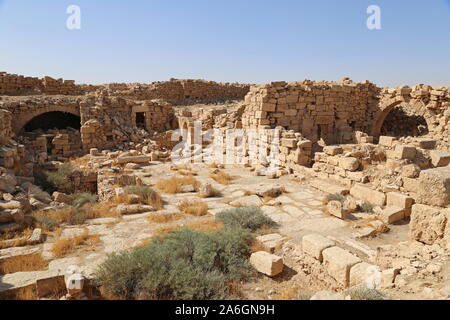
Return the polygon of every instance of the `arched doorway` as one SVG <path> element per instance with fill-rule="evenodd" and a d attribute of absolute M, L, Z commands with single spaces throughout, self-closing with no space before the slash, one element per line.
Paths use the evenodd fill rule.
<path fill-rule="evenodd" d="M 20 122 L 18 128 L 18 132 L 19 141 L 26 146 L 28 151 L 33 151 L 39 154 L 46 152 L 49 160 L 53 160 L 59 157 L 69 157 L 80 152 L 82 148 L 80 129 L 81 127 L 81 118 L 76 114 L 70 112 L 60 111 L 48 111 L 35 115 L 31 114 Z"/>
<path fill-rule="evenodd" d="M 420 136 L 428 133 L 433 127 L 434 116 L 426 107 L 425 103 L 419 100 L 406 100 L 401 101 L 396 101 L 389 103 L 380 106 L 376 116 L 376 120 L 372 127 L 372 136 L 377 140 L 382 134 L 399 137 L 406 136 Z"/>
<path fill-rule="evenodd" d="M 71 128 L 76 130 L 80 130 L 81 125 L 81 121 L 80 117 L 70 113 L 58 111 L 44 113 L 35 117 L 25 124 L 23 131 L 26 132 L 31 132 L 37 130 L 41 130 L 45 131 L 55 129 L 64 129 Z"/>
<path fill-rule="evenodd" d="M 425 117 L 407 103 L 401 103 L 393 108 L 387 115 L 384 120 L 380 130 L 380 135 L 387 136 L 400 137 L 404 137 L 409 136 L 416 137 L 425 135 L 429 133 L 427 122 Z"/>

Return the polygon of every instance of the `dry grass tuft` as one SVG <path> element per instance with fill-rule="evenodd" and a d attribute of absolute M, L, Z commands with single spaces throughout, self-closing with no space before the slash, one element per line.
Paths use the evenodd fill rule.
<path fill-rule="evenodd" d="M 29 238 L 33 231 L 33 229 L 25 229 L 25 230 L 13 232 L 9 232 L 2 234 L 0 234 L 0 249 L 4 249 L 14 247 L 19 247 L 26 246 Z"/>
<path fill-rule="evenodd" d="M 143 204 L 150 205 L 156 210 L 159 210 L 163 208 L 163 201 L 161 197 L 158 193 L 148 186 L 129 186 L 125 188 L 125 194 L 117 197 L 117 201 L 122 201 L 126 198 L 126 203 L 130 204 L 133 203 L 139 203 Z"/>
<path fill-rule="evenodd" d="M 191 176 L 187 176 L 185 177 L 174 177 L 167 179 L 159 181 L 156 186 L 159 189 L 165 193 L 169 194 L 173 194 L 180 193 L 183 186 L 192 185 L 197 192 L 200 187 L 200 182 L 195 179 L 195 178 Z"/>
<path fill-rule="evenodd" d="M 199 193 L 198 196 L 198 197 L 203 198 L 208 198 L 221 197 L 223 196 L 222 192 L 213 187 L 212 190 L 211 194 L 207 195 L 203 193 Z"/>
<path fill-rule="evenodd" d="M 210 178 L 211 178 L 216 181 L 216 182 L 224 185 L 228 185 L 233 179 L 230 175 L 222 171 L 218 171 L 217 173 L 212 173 L 210 174 Z"/>
<path fill-rule="evenodd" d="M 261 251 L 265 251 L 269 253 L 272 253 L 267 250 L 267 249 L 260 241 L 254 240 L 251 247 L 250 252 L 251 253 L 253 253 Z"/>
<path fill-rule="evenodd" d="M 161 213 L 159 214 L 154 214 L 150 215 L 147 219 L 150 223 L 167 223 L 179 220 L 183 218 L 184 217 L 183 214 L 179 213 L 171 213 L 167 214 Z"/>
<path fill-rule="evenodd" d="M 48 266 L 48 261 L 44 260 L 40 253 L 36 253 L 28 255 L 18 256 L 7 259 L 0 263 L 0 274 L 9 274 L 18 272 L 22 272 L 37 271 L 46 270 Z"/>
<path fill-rule="evenodd" d="M 206 221 L 202 221 L 189 223 L 186 227 L 197 231 L 210 232 L 216 231 L 220 230 L 224 228 L 224 224 L 222 222 L 218 222 L 214 220 L 208 220 Z"/>
<path fill-rule="evenodd" d="M 205 232 L 211 232 L 223 229 L 224 228 L 224 224 L 222 222 L 218 222 L 214 220 L 209 220 L 205 221 L 201 221 L 189 223 L 185 225 L 180 225 L 182 224 L 177 225 L 167 226 L 162 227 L 156 230 L 154 234 L 154 237 L 164 236 L 172 232 L 173 231 L 185 228 L 193 229 L 193 230 Z"/>
<path fill-rule="evenodd" d="M 70 162 L 73 166 L 74 167 L 78 167 L 78 168 L 82 166 L 87 167 L 89 166 L 90 159 L 90 155 L 85 155 L 85 156 L 78 158 L 71 159 Z"/>
<path fill-rule="evenodd" d="M 219 165 L 215 162 L 208 164 L 207 167 L 212 169 L 216 169 L 219 168 Z"/>
<path fill-rule="evenodd" d="M 159 228 L 153 233 L 153 237 L 157 237 L 164 236 L 170 233 L 175 230 L 177 230 L 183 228 L 183 226 L 179 225 L 172 225 L 170 226 L 166 226 Z M 150 240 L 146 240 L 148 245 L 150 243 L 152 239 L 148 239 Z M 140 244 L 139 246 L 141 246 Z M 145 244 L 145 241 L 144 242 Z"/>
<path fill-rule="evenodd" d="M 192 201 L 183 200 L 177 207 L 182 212 L 189 215 L 199 216 L 203 216 L 207 214 L 208 212 L 208 205 L 204 202 L 200 200 L 196 200 Z"/>
<path fill-rule="evenodd" d="M 67 255 L 84 246 L 89 246 L 91 247 L 95 245 L 100 242 L 100 235 L 89 235 L 87 231 L 80 235 L 72 238 L 64 239 L 59 239 L 54 243 L 52 248 L 52 252 L 55 257 L 62 257 Z"/>

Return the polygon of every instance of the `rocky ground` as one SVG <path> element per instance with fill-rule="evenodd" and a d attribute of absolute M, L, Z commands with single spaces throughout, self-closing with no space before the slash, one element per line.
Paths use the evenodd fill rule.
<path fill-rule="evenodd" d="M 224 209 L 237 207 L 258 206 L 279 225 L 276 229 L 262 231 L 260 235 L 279 234 L 272 247 L 272 252 L 282 257 L 285 265 L 284 272 L 274 277 L 260 275 L 258 280 L 243 285 L 243 299 L 308 299 L 318 291 L 325 290 L 345 293 L 343 286 L 325 272 L 322 265 L 305 254 L 301 249 L 303 237 L 310 234 L 318 234 L 330 239 L 364 261 L 380 266 L 382 270 L 388 270 L 393 277 L 388 284 L 384 283 L 381 292 L 391 299 L 445 299 L 450 297 L 450 267 L 449 263 L 450 251 L 436 246 L 428 246 L 415 242 L 408 242 L 408 223 L 392 224 L 389 232 L 366 238 L 362 237 L 359 222 L 371 214 L 355 212 L 345 220 L 327 214 L 324 204 L 326 194 L 310 186 L 310 180 L 306 177 L 283 176 L 277 179 L 257 175 L 250 168 L 231 166 L 221 169 L 203 164 L 194 164 L 181 168 L 171 164 L 154 161 L 143 164 L 128 165 L 126 171 L 140 178 L 143 184 L 158 190 L 158 182 L 173 177 L 191 176 L 201 184 L 200 191 L 207 185 L 215 190 L 216 195 L 201 198 L 194 188 L 187 188 L 179 194 L 166 194 L 160 191 L 164 204 L 163 209 L 87 220 L 83 225 L 62 225 L 57 233 L 48 232 L 45 241 L 34 245 L 14 246 L 0 250 L 0 259 L 38 254 L 49 264 L 36 270 L 0 275 L 0 292 L 33 284 L 38 280 L 65 274 L 69 267 L 76 266 L 88 277 L 93 273 L 97 265 L 105 260 L 109 254 L 141 246 L 153 237 L 177 228 L 188 227 L 201 230 L 217 228 L 213 216 Z M 206 215 L 197 216 L 181 213 L 178 205 L 183 201 L 200 201 L 207 204 L 208 211 Z M 84 244 L 61 256 L 55 256 L 54 246 L 61 239 L 73 239 L 77 237 L 85 237 Z M 210 176 L 213 172 L 223 172 L 231 177 L 230 181 L 219 183 Z M 162 216 L 168 219 L 156 219 Z"/>

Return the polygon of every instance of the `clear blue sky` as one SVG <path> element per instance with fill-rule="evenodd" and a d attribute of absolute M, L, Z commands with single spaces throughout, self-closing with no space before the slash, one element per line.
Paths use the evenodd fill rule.
<path fill-rule="evenodd" d="M 434 85 L 450 85 L 450 0 L 222 0 L 0 0 L 0 71 L 41 77 L 45 75 L 75 80 L 80 83 L 132 82 L 149 82 L 173 78 L 203 78 L 207 80 L 258 83 L 281 80 L 337 80 L 346 75 L 356 81 L 368 79 L 380 85 L 393 86 L 404 84 L 428 83 Z M 82 12 L 82 30 L 71 31 L 66 28 L 66 8 L 72 4 L 79 5 Z M 380 5 L 382 12 L 382 30 L 371 31 L 366 28 L 367 7 L 373 4 Z"/>

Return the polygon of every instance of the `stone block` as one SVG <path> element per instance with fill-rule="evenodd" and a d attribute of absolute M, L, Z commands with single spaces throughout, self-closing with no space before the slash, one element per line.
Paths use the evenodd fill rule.
<path fill-rule="evenodd" d="M 256 237 L 256 239 L 268 252 L 273 253 L 282 246 L 284 239 L 283 235 L 277 234 L 267 234 L 269 235 L 265 235 Z"/>
<path fill-rule="evenodd" d="M 396 145 L 394 152 L 394 155 L 395 159 L 401 160 L 405 159 L 412 160 L 416 157 L 416 153 L 417 151 L 415 147 L 414 146 L 400 145 Z"/>
<path fill-rule="evenodd" d="M 405 217 L 409 217 L 411 213 L 411 209 L 415 201 L 413 198 L 407 195 L 397 192 L 389 192 L 387 195 L 387 206 L 390 207 L 397 207 L 403 209 L 405 212 Z"/>
<path fill-rule="evenodd" d="M 268 253 L 264 251 L 258 251 L 260 252 L 253 253 L 250 258 L 250 264 L 259 272 L 271 277 L 275 276 L 281 273 L 283 270 L 284 265 L 283 260 L 281 257 Z"/>
<path fill-rule="evenodd" d="M 405 210 L 401 208 L 397 207 L 386 207 L 381 213 L 379 217 L 384 223 L 391 224 L 399 221 L 404 219 L 405 217 Z"/>
<path fill-rule="evenodd" d="M 302 240 L 302 248 L 305 253 L 309 255 L 322 262 L 323 260 L 322 252 L 326 249 L 335 246 L 335 242 L 321 235 L 317 234 L 311 234 L 303 237 Z"/>
<path fill-rule="evenodd" d="M 151 161 L 151 157 L 149 156 L 128 156 L 124 157 L 119 157 L 117 158 L 117 162 L 118 164 L 135 163 L 146 163 Z"/>
<path fill-rule="evenodd" d="M 350 287 L 357 286 L 362 284 L 366 282 L 367 278 L 370 276 L 370 272 L 367 269 L 374 266 L 365 262 L 361 262 L 353 266 L 350 270 Z"/>
<path fill-rule="evenodd" d="M 356 198 L 374 205 L 383 206 L 384 206 L 386 201 L 386 197 L 384 193 L 374 190 L 361 184 L 355 184 L 350 190 L 350 195 L 351 195 Z"/>
<path fill-rule="evenodd" d="M 342 147 L 338 146 L 327 146 L 325 147 L 324 147 L 323 151 L 327 154 L 331 156 L 333 156 L 338 155 L 343 153 L 343 151 Z"/>
<path fill-rule="evenodd" d="M 348 251 L 341 248 L 335 246 L 335 247 L 328 248 L 323 251 L 323 261 L 326 267 L 328 274 L 345 287 L 349 287 L 350 281 L 350 271 L 353 266 L 362 261 L 359 258 Z"/>
<path fill-rule="evenodd" d="M 360 161 L 356 158 L 350 157 L 344 157 L 340 159 L 339 160 L 339 167 L 349 171 L 356 171 L 358 170 L 360 165 Z"/>
<path fill-rule="evenodd" d="M 415 204 L 412 208 L 411 219 L 409 227 L 409 235 L 411 240 L 415 240 L 432 246 L 435 243 L 441 244 L 445 246 L 450 244 L 450 234 L 445 230 L 448 230 L 450 226 L 450 209 L 446 208 L 441 208 L 420 204 Z"/>
<path fill-rule="evenodd" d="M 343 208 L 343 206 L 341 202 L 337 201 L 330 201 L 327 205 L 327 209 L 328 213 L 336 217 L 341 219 L 345 219 L 347 218 L 347 214 Z"/>
<path fill-rule="evenodd" d="M 315 188 L 324 192 L 331 194 L 336 194 L 347 195 L 349 192 L 349 188 L 345 187 L 325 181 L 319 179 L 315 179 L 310 181 L 310 185 Z"/>
<path fill-rule="evenodd" d="M 54 192 L 52 195 L 54 201 L 56 202 L 68 204 L 72 203 L 73 199 L 73 197 L 64 193 L 58 192 Z"/>
<path fill-rule="evenodd" d="M 418 144 L 420 148 L 430 150 L 435 148 L 436 146 L 436 140 L 424 138 L 420 139 L 418 139 Z"/>
<path fill-rule="evenodd" d="M 420 167 L 415 164 L 411 164 L 403 166 L 402 165 L 401 173 L 403 177 L 408 178 L 417 178 L 419 175 L 421 170 Z"/>
<path fill-rule="evenodd" d="M 379 145 L 380 145 L 384 146 L 389 147 L 393 146 L 395 139 L 394 137 L 384 136 L 380 136 L 379 139 Z"/>
<path fill-rule="evenodd" d="M 439 167 L 441 168 L 429 169 L 421 171 L 418 181 L 417 200 L 418 203 L 426 204 L 434 206 L 439 206 L 443 207 L 450 204 L 450 167 Z"/>
<path fill-rule="evenodd" d="M 449 165 L 450 163 L 450 154 L 448 151 L 444 150 L 434 150 L 430 152 L 431 161 L 433 166 L 436 167 L 444 167 Z"/>

